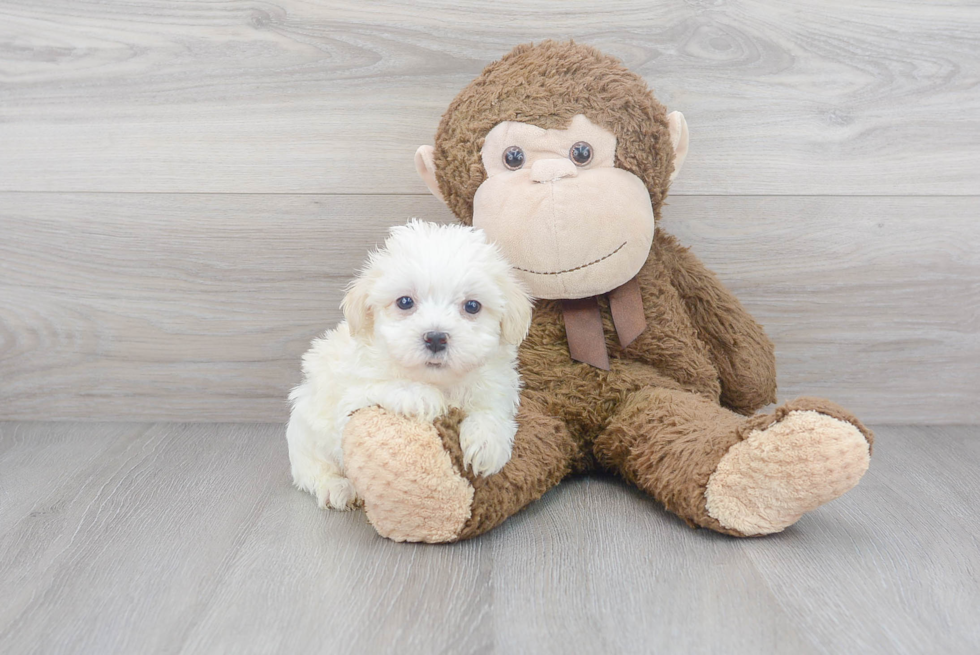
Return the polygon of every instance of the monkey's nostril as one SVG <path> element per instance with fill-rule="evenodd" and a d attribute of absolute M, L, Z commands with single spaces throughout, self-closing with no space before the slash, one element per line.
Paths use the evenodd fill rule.
<path fill-rule="evenodd" d="M 434 353 L 440 352 L 446 349 L 449 336 L 446 332 L 441 332 L 431 331 L 424 334 L 423 340 L 427 349 Z"/>
<path fill-rule="evenodd" d="M 536 182 L 553 182 L 568 177 L 576 177 L 578 174 L 578 168 L 568 159 L 561 159 L 552 158 L 535 161 L 532 166 L 531 171 L 531 179 Z"/>

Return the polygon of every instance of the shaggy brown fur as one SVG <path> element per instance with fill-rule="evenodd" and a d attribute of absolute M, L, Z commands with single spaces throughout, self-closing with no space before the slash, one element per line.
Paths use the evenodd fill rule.
<path fill-rule="evenodd" d="M 601 306 L 611 370 L 605 371 L 570 359 L 559 300 L 538 302 L 528 337 L 520 348 L 520 370 L 525 384 L 512 459 L 498 475 L 477 479 L 464 469 L 458 439 L 458 415 L 441 421 L 436 426 L 458 474 L 475 490 L 469 519 L 456 538 L 469 538 L 493 528 L 572 473 L 600 469 L 618 474 L 647 492 L 688 523 L 739 536 L 707 513 L 705 492 L 708 480 L 730 448 L 748 435 L 783 419 L 791 410 L 813 410 L 856 425 L 871 442 L 871 434 L 854 417 L 827 400 L 797 399 L 768 416 L 748 416 L 776 398 L 774 350 L 762 329 L 710 272 L 672 237 L 658 230 L 649 256 L 638 277 L 648 326 L 626 349 L 620 347 L 606 306 Z M 474 193 L 486 176 L 479 155 L 486 133 L 501 121 L 519 120 L 546 128 L 563 128 L 579 112 L 617 135 L 617 165 L 639 176 L 648 186 L 657 218 L 668 188 L 673 158 L 664 108 L 652 97 L 643 80 L 613 59 L 585 46 L 547 42 L 537 46 L 523 45 L 489 67 L 452 102 L 438 129 L 435 157 L 439 186 L 448 204 L 462 222 L 471 223 Z M 397 443 L 395 432 L 387 431 L 383 437 Z"/>
<path fill-rule="evenodd" d="M 621 348 L 608 312 L 603 308 L 604 331 L 612 368 L 607 372 L 569 359 L 559 300 L 538 303 L 529 334 L 520 350 L 520 368 L 525 385 L 514 454 L 502 472 L 490 478 L 475 478 L 467 471 L 462 473 L 475 488 L 473 515 L 460 537 L 474 536 L 496 525 L 575 471 L 587 471 L 597 466 L 618 474 L 651 494 L 688 522 L 732 534 L 704 512 L 704 489 L 720 458 L 740 439 L 746 419 L 720 405 L 722 396 L 739 400 L 730 408 L 747 413 L 775 400 L 775 371 L 772 345 L 752 318 L 700 263 L 668 235 L 659 231 L 647 262 L 639 275 L 648 327 L 627 349 Z M 449 419 L 438 426 L 459 470 L 463 472 L 456 422 Z M 727 314 L 723 322 L 709 308 L 720 304 Z M 732 362 L 751 361 L 752 365 L 735 373 Z M 686 269 L 666 269 L 666 265 L 684 262 Z"/>
<path fill-rule="evenodd" d="M 645 182 L 653 202 L 655 216 L 659 218 L 673 166 L 673 155 L 665 109 L 653 96 L 642 78 L 626 69 L 618 60 L 590 47 L 547 41 L 537 45 L 527 44 L 516 47 L 500 60 L 486 67 L 480 76 L 456 97 L 444 115 L 437 132 L 434 157 L 439 187 L 448 206 L 462 223 L 472 224 L 474 194 L 487 175 L 480 159 L 486 133 L 503 121 L 519 121 L 547 129 L 565 129 L 575 115 L 580 114 L 612 132 L 617 138 L 616 166 L 632 173 Z"/>

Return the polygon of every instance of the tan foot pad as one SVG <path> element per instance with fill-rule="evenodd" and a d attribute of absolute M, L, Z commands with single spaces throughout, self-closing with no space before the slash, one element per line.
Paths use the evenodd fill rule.
<path fill-rule="evenodd" d="M 472 486 L 458 474 L 435 428 L 431 424 L 388 413 L 378 408 L 369 408 L 355 412 L 345 430 L 344 443 L 345 471 L 363 501 L 367 517 L 381 536 L 397 541 L 449 542 L 457 539 L 470 515 L 474 492 Z"/>
<path fill-rule="evenodd" d="M 725 527 L 750 536 L 779 532 L 797 521 L 802 515 L 843 494 L 855 486 L 868 468 L 870 459 L 869 445 L 865 437 L 854 425 L 814 411 L 792 411 L 785 418 L 763 430 L 755 430 L 728 451 L 709 480 L 705 494 L 707 512 Z"/>

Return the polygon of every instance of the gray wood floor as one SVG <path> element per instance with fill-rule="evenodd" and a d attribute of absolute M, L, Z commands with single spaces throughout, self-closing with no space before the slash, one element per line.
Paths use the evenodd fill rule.
<path fill-rule="evenodd" d="M 0 423 L 0 653 L 223 653 L 227 652 L 402 653 L 977 653 L 980 649 L 980 480 L 980 427 L 880 427 L 871 470 L 858 488 L 777 536 L 742 541 L 687 528 L 640 494 L 611 479 L 588 478 L 569 481 L 499 529 L 471 542 L 447 546 L 400 545 L 377 537 L 360 513 L 327 513 L 290 486 L 281 424 L 188 424 Z"/>

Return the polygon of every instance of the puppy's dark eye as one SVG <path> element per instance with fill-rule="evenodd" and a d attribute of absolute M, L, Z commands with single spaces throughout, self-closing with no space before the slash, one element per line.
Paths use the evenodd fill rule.
<path fill-rule="evenodd" d="M 415 302 L 411 297 L 407 296 L 402 296 L 396 300 L 396 304 L 399 309 L 404 310 L 408 310 L 414 307 Z"/>
<path fill-rule="evenodd" d="M 467 313 L 472 314 L 477 314 L 482 308 L 481 303 L 475 300 L 467 300 L 464 305 L 464 309 Z"/>
<path fill-rule="evenodd" d="M 511 170 L 518 170 L 524 165 L 525 159 L 525 155 L 522 149 L 517 146 L 511 146 L 506 149 L 503 154 L 503 162 L 506 167 Z"/>
<path fill-rule="evenodd" d="M 591 146 L 587 142 L 581 141 L 576 143 L 570 148 L 569 155 L 570 159 L 578 166 L 584 166 L 592 160 L 593 154 Z"/>

